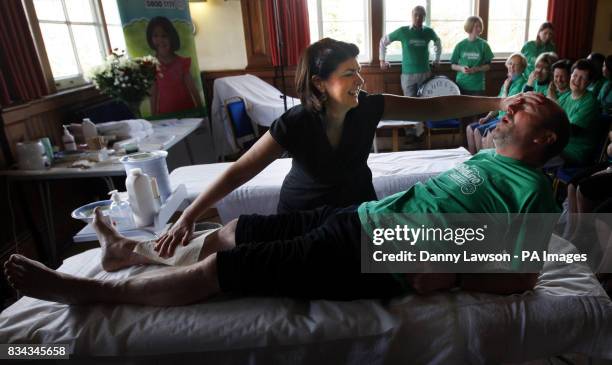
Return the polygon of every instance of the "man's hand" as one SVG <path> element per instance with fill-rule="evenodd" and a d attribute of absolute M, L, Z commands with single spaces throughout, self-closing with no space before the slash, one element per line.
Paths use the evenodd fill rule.
<path fill-rule="evenodd" d="M 189 243 L 194 231 L 194 222 L 187 217 L 181 216 L 175 224 L 164 234 L 157 240 L 157 243 L 154 248 L 158 253 L 160 257 L 169 257 L 173 256 L 176 247 L 180 244 L 184 246 Z"/>
<path fill-rule="evenodd" d="M 453 273 L 419 273 L 417 274 L 406 274 L 409 283 L 418 294 L 425 294 L 442 290 L 449 290 L 455 287 L 457 282 L 457 275 Z"/>
<path fill-rule="evenodd" d="M 388 62 L 384 60 L 380 60 L 380 67 L 382 70 L 386 70 L 386 69 L 390 68 L 390 66 L 389 62 Z"/>
<path fill-rule="evenodd" d="M 546 97 L 541 94 L 533 92 L 525 92 L 527 93 L 522 93 L 514 95 L 515 96 L 507 97 L 502 99 L 500 105 L 500 110 L 506 111 L 514 105 L 519 104 L 524 101 L 535 104 L 542 104 L 546 101 Z"/>

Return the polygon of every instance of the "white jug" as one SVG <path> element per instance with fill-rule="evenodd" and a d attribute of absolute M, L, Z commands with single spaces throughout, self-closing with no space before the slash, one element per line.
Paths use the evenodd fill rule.
<path fill-rule="evenodd" d="M 16 145 L 17 158 L 19 169 L 24 170 L 41 170 L 50 167 L 50 162 L 45 154 L 45 150 L 43 145 L 39 140 L 34 142 L 21 142 Z"/>

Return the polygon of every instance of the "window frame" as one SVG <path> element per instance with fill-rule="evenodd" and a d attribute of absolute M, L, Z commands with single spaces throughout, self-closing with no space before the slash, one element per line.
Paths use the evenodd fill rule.
<path fill-rule="evenodd" d="M 386 16 L 386 0 L 382 0 L 382 31 L 384 36 L 390 33 L 385 30 L 387 20 L 385 14 Z M 452 54 L 452 50 L 449 52 L 443 48 L 440 58 L 440 62 L 446 61 L 450 61 Z M 471 0 L 471 12 L 474 14 L 478 13 L 478 0 Z M 397 62 L 401 62 L 401 55 L 392 55 L 391 59 L 386 58 L 386 61 L 392 63 Z M 431 14 L 431 4 L 432 0 L 426 0 L 426 4 L 425 7 L 427 14 Z M 431 22 L 432 20 L 430 16 L 427 16 L 425 20 L 424 25 L 431 27 Z M 408 23 L 411 23 L 411 19 L 408 19 Z M 450 20 L 440 20 L 445 22 Z"/>
<path fill-rule="evenodd" d="M 524 34 L 523 45 L 529 40 L 529 31 L 531 19 L 530 17 L 532 8 L 532 0 L 527 0 Z M 520 49 L 513 52 L 493 52 L 496 59 L 507 59 L 511 55 L 516 52 L 520 52 Z M 485 29 L 488 29 L 489 15 L 487 11 L 487 18 L 485 26 Z M 487 3 L 491 0 L 486 0 Z M 483 20 L 484 23 L 484 17 Z"/>
<path fill-rule="evenodd" d="M 73 21 L 69 20 L 66 5 L 64 0 L 60 0 L 66 20 L 62 21 L 44 20 L 39 20 L 37 16 L 34 4 L 34 0 L 24 0 L 24 8 L 26 12 L 36 48 L 42 67 L 44 74 L 51 92 L 62 91 L 68 89 L 82 86 L 90 83 L 86 78 L 79 59 L 73 34 L 72 25 L 93 25 L 96 30 L 96 34 L 100 48 L 100 54 L 103 59 L 111 50 L 110 39 L 108 34 L 107 25 L 101 0 L 89 0 L 92 10 L 93 22 Z M 78 74 L 65 77 L 55 77 L 52 72 L 49 59 L 40 27 L 40 23 L 51 24 L 66 24 L 67 26 L 73 52 L 76 57 L 76 62 L 79 73 Z"/>
<path fill-rule="evenodd" d="M 367 64 L 373 62 L 374 54 L 373 50 L 374 46 L 372 36 L 373 23 L 372 20 L 372 2 L 377 0 L 363 0 L 364 6 L 364 12 L 366 21 L 363 27 L 364 33 L 364 49 L 360 49 L 360 56 L 366 49 L 368 53 L 364 59 L 360 61 L 360 64 Z M 311 39 L 311 44 L 323 38 L 323 21 L 322 0 L 313 0 L 316 1 L 317 17 L 317 28 L 318 40 Z"/>

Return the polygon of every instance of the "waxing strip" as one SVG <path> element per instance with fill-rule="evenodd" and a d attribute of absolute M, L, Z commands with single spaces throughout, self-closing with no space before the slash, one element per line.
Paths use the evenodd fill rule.
<path fill-rule="evenodd" d="M 174 254 L 172 257 L 164 258 L 160 257 L 154 249 L 157 240 L 151 240 L 139 242 L 134 248 L 132 252 L 146 257 L 156 262 L 171 266 L 186 266 L 197 262 L 202 248 L 207 237 L 208 236 L 221 228 L 207 230 L 202 232 L 202 234 L 192 239 L 187 246 L 180 245 L 176 246 Z"/>

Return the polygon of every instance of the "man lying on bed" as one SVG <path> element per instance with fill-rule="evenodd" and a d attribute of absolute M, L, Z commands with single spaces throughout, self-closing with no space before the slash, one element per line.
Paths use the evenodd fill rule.
<path fill-rule="evenodd" d="M 538 168 L 551 157 L 560 153 L 567 143 L 569 123 L 564 112 L 553 102 L 534 94 L 526 94 L 513 105 L 495 130 L 496 150 L 483 151 L 461 165 L 408 190 L 383 199 L 343 209 L 324 208 L 285 215 L 262 216 L 258 215 L 243 216 L 208 236 L 204 246 L 202 238 L 192 264 L 171 267 L 154 273 L 117 280 L 104 280 L 75 277 L 49 269 L 42 264 L 19 255 L 12 255 L 5 265 L 5 273 L 12 286 L 25 295 L 65 303 L 131 303 L 162 306 L 183 305 L 201 301 L 222 292 L 243 295 L 298 297 L 312 299 L 350 300 L 360 298 L 388 297 L 400 294 L 401 284 L 389 274 L 364 274 L 360 272 L 360 238 L 362 224 L 370 214 L 383 212 L 441 213 L 541 213 L 557 211 L 548 181 Z M 451 288 L 457 281 L 465 289 L 505 294 L 533 289 L 538 274 L 461 275 L 459 282 L 455 274 L 416 274 L 408 280 L 418 292 Z M 147 245 L 123 237 L 103 221 L 101 213 L 97 210 L 94 224 L 103 250 L 102 265 L 108 272 L 132 265 L 150 264 L 175 258 L 196 241 L 170 252 L 148 253 L 142 247 Z M 460 184 L 450 176 L 459 169 L 473 169 L 484 180 L 471 195 L 463 195 Z M 148 243 L 150 249 L 155 243 Z"/>

